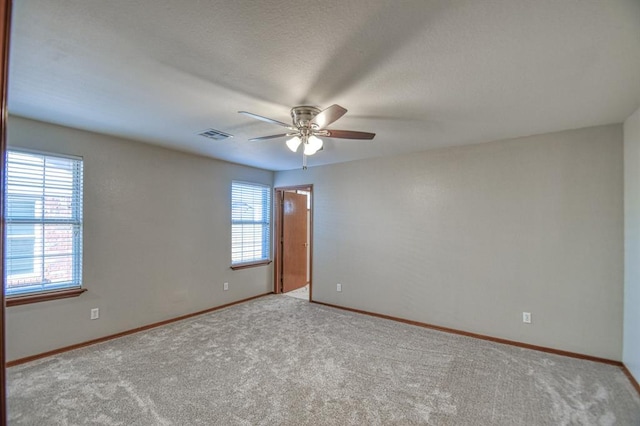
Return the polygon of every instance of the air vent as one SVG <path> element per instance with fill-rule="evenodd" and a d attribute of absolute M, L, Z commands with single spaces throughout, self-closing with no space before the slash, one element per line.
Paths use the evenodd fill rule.
<path fill-rule="evenodd" d="M 223 140 L 233 136 L 233 135 L 217 130 L 209 128 L 199 133 L 197 133 L 201 136 L 212 139 L 217 140 Z"/>

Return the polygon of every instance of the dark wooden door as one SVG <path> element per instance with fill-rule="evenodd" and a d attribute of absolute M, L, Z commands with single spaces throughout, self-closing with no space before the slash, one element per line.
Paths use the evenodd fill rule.
<path fill-rule="evenodd" d="M 283 245 L 282 284 L 282 291 L 285 292 L 291 291 L 305 286 L 307 282 L 307 248 L 308 244 L 307 239 L 307 195 L 290 192 L 285 192 L 283 203 L 282 237 Z"/>

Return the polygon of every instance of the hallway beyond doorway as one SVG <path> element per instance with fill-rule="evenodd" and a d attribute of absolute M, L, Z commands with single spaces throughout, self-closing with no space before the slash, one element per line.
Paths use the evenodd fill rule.
<path fill-rule="evenodd" d="M 308 282 L 305 286 L 300 288 L 283 294 L 287 296 L 296 298 L 309 301 L 309 286 Z"/>

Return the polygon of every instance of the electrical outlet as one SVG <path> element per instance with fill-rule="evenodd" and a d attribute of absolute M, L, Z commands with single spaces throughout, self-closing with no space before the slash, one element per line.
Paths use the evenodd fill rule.
<path fill-rule="evenodd" d="M 92 308 L 90 312 L 90 319 L 93 320 L 99 319 L 99 308 Z"/>
<path fill-rule="evenodd" d="M 338 283 L 337 284 L 336 291 L 339 292 L 343 291 L 342 290 L 342 284 Z"/>
<path fill-rule="evenodd" d="M 229 290 L 229 283 L 227 282 L 226 281 L 223 285 L 223 290 L 225 291 Z"/>
<path fill-rule="evenodd" d="M 523 323 L 530 323 L 532 322 L 532 318 L 531 313 L 527 312 L 523 312 L 522 315 L 522 319 Z"/>

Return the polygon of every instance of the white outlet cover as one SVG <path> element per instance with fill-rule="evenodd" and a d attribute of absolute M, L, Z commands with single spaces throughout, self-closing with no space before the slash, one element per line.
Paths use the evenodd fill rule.
<path fill-rule="evenodd" d="M 531 313 L 527 312 L 523 312 L 522 317 L 523 322 L 526 323 L 531 323 L 532 318 Z"/>
<path fill-rule="evenodd" d="M 94 320 L 99 318 L 99 308 L 92 308 L 90 312 L 90 319 Z"/>
<path fill-rule="evenodd" d="M 339 283 L 338 283 L 336 288 L 337 290 L 337 292 L 341 292 L 342 290 L 342 285 Z"/>
<path fill-rule="evenodd" d="M 226 281 L 223 285 L 223 290 L 226 291 L 229 289 L 229 283 L 227 282 Z"/>

